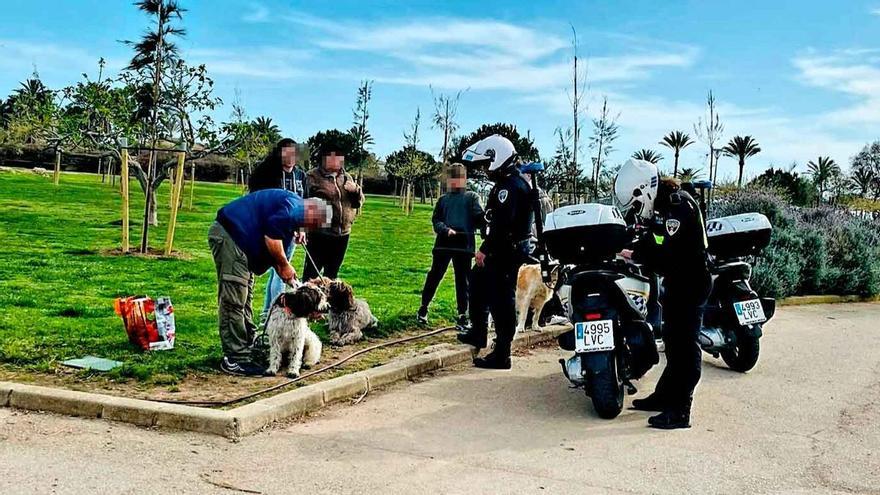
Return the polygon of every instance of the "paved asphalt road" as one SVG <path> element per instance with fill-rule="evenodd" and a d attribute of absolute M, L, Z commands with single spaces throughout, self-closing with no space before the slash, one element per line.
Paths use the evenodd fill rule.
<path fill-rule="evenodd" d="M 646 414 L 628 411 L 613 421 L 598 420 L 582 392 L 568 389 L 555 361 L 565 353 L 544 349 L 516 359 L 512 372 L 488 372 L 465 368 L 370 396 L 358 405 L 337 406 L 308 420 L 277 427 L 235 443 L 216 437 L 139 429 L 125 425 L 0 409 L 0 494 L 95 493 L 264 493 L 268 494 L 427 493 L 581 493 L 880 494 L 880 304 L 783 308 L 766 330 L 761 361 L 753 372 L 743 375 L 728 371 L 708 356 L 704 362 L 704 378 L 698 390 L 692 430 L 668 432 L 646 429 Z M 659 372 L 654 371 L 642 382 L 640 396 L 648 392 Z"/>

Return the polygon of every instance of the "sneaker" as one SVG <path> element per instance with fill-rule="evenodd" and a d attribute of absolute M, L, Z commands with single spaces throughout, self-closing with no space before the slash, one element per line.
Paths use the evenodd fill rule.
<path fill-rule="evenodd" d="M 471 326 L 469 318 L 467 314 L 462 314 L 458 316 L 456 325 L 457 329 L 461 332 L 466 332 L 470 330 Z"/>
<path fill-rule="evenodd" d="M 570 324 L 570 323 L 569 319 L 563 316 L 559 315 L 554 315 L 549 319 L 548 324 L 549 325 L 566 325 Z"/>
<path fill-rule="evenodd" d="M 265 370 L 248 361 L 237 362 L 231 360 L 227 357 L 224 356 L 220 367 L 223 372 L 235 376 L 263 376 L 265 371 Z"/>
<path fill-rule="evenodd" d="M 418 310 L 417 316 L 417 320 L 420 325 L 427 326 L 429 322 L 427 317 L 428 313 L 428 312 L 427 308 L 423 307 Z"/>

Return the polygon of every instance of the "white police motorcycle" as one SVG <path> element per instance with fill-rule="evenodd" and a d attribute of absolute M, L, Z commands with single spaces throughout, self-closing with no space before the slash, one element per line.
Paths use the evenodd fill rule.
<path fill-rule="evenodd" d="M 559 208 L 547 216 L 540 240 L 549 256 L 541 260 L 546 266 L 551 256 L 562 265 L 557 292 L 574 328 L 558 338 L 559 346 L 576 354 L 566 360 L 560 360 L 565 375 L 575 387 L 584 388 L 599 416 L 608 419 L 616 417 L 622 411 L 625 392 L 633 395 L 636 391 L 632 381 L 642 377 L 659 359 L 655 337 L 662 335 L 662 309 L 658 277 L 643 272 L 640 266 L 615 256 L 623 249 L 631 245 L 634 233 L 626 224 L 617 207 L 595 204 L 584 204 Z M 749 285 L 751 266 L 747 258 L 757 254 L 769 243 L 771 227 L 766 217 L 756 212 L 711 220 L 707 225 L 710 252 L 714 257 L 712 269 L 714 285 L 706 306 L 699 342 L 705 351 L 724 360 L 733 370 L 746 371 L 757 363 L 762 325 L 775 313 L 775 300 L 768 298 L 759 298 Z"/>

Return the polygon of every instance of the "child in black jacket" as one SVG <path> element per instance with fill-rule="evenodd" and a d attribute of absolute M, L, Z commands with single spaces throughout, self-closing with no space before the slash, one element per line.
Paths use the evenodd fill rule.
<path fill-rule="evenodd" d="M 438 201 L 435 207 L 432 219 L 434 231 L 437 235 L 432 253 L 433 261 L 422 292 L 422 302 L 418 314 L 418 319 L 421 324 L 427 324 L 428 307 L 451 261 L 454 268 L 458 316 L 458 326 L 468 327 L 468 280 L 475 251 L 475 232 L 485 227 L 485 213 L 476 193 L 465 190 L 467 180 L 466 169 L 462 164 L 454 164 L 449 167 L 447 182 L 448 191 Z"/>

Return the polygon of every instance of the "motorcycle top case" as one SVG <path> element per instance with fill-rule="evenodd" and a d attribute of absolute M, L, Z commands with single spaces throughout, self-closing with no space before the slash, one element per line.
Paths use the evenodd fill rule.
<path fill-rule="evenodd" d="M 717 218 L 708 221 L 706 227 L 710 253 L 720 259 L 735 258 L 759 254 L 769 243 L 772 231 L 772 227 L 767 217 L 759 213 L 745 213 L 736 215 Z"/>
<path fill-rule="evenodd" d="M 584 264 L 612 257 L 632 241 L 625 222 L 617 207 L 598 204 L 580 204 L 559 208 L 547 215 L 544 227 L 544 238 L 549 254 L 564 264 Z"/>

